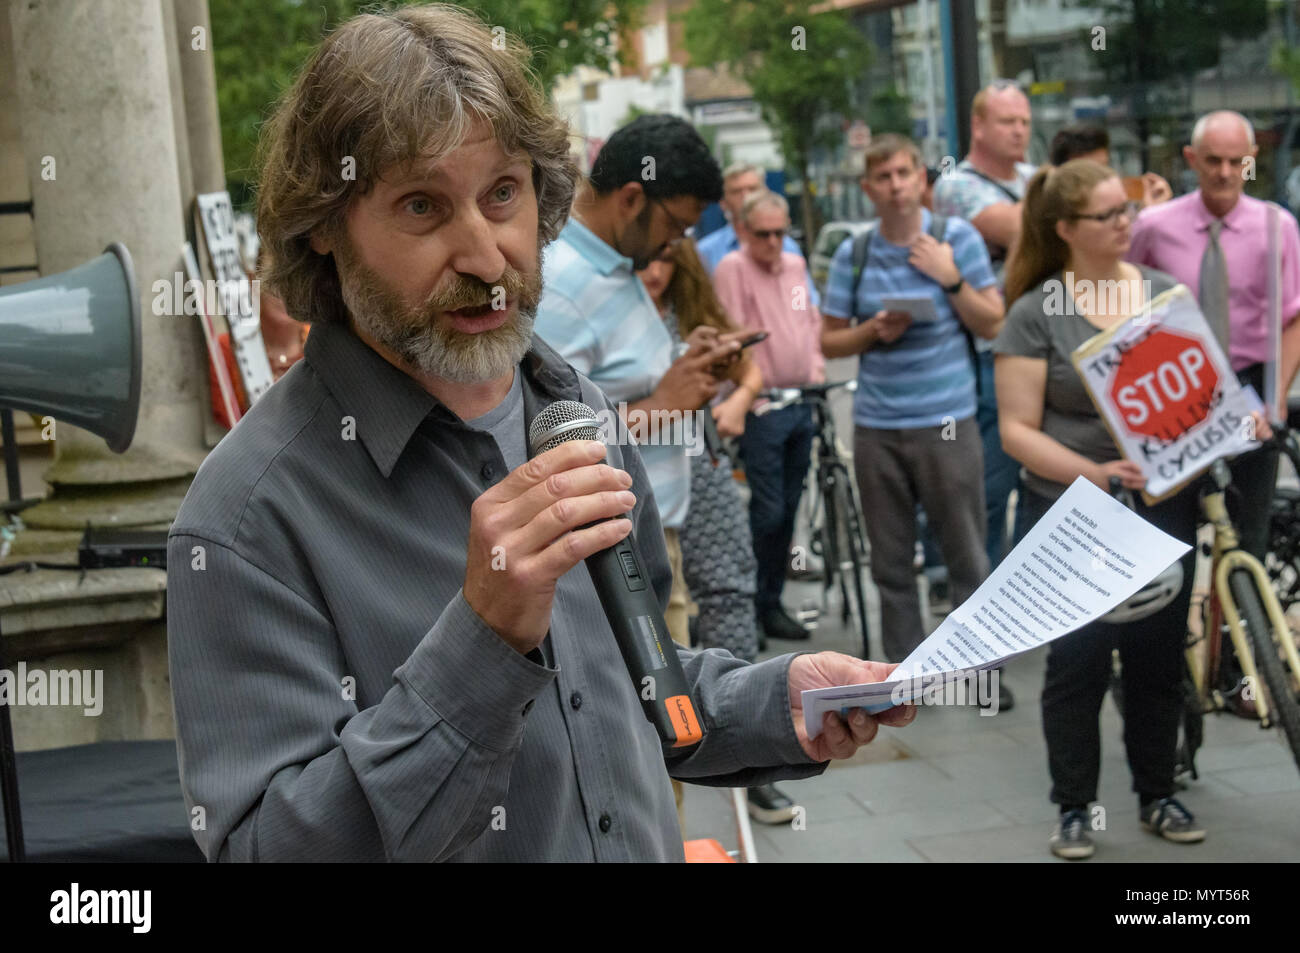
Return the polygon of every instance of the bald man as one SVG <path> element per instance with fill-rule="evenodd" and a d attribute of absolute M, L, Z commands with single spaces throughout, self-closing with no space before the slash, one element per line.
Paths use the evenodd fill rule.
<path fill-rule="evenodd" d="M 933 190 L 934 213 L 968 220 L 984 239 L 999 287 L 1007 253 L 1020 231 L 1022 200 L 1036 167 L 1025 162 L 1032 122 L 1028 98 L 1014 83 L 1000 80 L 978 91 L 971 104 L 971 151 L 956 168 L 941 175 Z M 1019 464 L 1003 451 L 997 424 L 997 408 L 993 385 L 993 360 L 988 341 L 976 340 L 977 421 L 980 429 L 984 463 L 984 489 L 987 528 L 986 549 L 990 567 L 997 567 L 1005 547 L 1005 528 L 1010 492 L 1019 486 Z M 1001 708 L 1010 709 L 1012 699 L 1003 682 Z"/>
<path fill-rule="evenodd" d="M 1296 220 L 1287 210 L 1244 194 L 1245 181 L 1252 178 L 1257 147 L 1250 122 L 1236 112 L 1219 111 L 1202 116 L 1194 126 L 1191 144 L 1184 147 L 1183 157 L 1198 177 L 1198 190 L 1144 211 L 1134 224 L 1128 260 L 1166 271 L 1195 292 L 1213 329 L 1222 314 L 1221 336 L 1235 373 L 1264 397 L 1264 364 L 1276 360 L 1282 389 L 1288 390 L 1300 363 L 1300 236 Z M 1240 496 L 1229 495 L 1229 506 L 1246 550 L 1262 560 L 1267 546 L 1269 507 L 1276 479 L 1277 450 L 1261 449 L 1238 458 L 1232 466 L 1233 482 Z M 1269 237 L 1270 216 L 1276 216 L 1279 229 L 1281 315 L 1284 327 L 1279 354 L 1271 349 L 1269 332 L 1271 255 Z M 1210 248 L 1215 233 L 1221 252 Z M 1226 278 L 1226 289 L 1216 290 L 1216 284 Z"/>

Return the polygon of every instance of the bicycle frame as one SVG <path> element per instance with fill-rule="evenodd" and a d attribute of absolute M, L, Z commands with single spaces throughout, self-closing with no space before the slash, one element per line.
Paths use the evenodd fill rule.
<path fill-rule="evenodd" d="M 1293 673 L 1300 673 L 1300 654 L 1264 567 L 1255 557 L 1239 548 L 1239 536 L 1228 514 L 1225 499 L 1226 483 L 1215 476 L 1216 490 L 1203 494 L 1201 506 L 1214 531 L 1212 562 L 1214 569 L 1212 583 L 1215 596 L 1244 674 L 1256 688 L 1254 699 L 1262 727 L 1271 727 L 1272 721 L 1252 647 L 1245 631 L 1240 613 L 1229 584 L 1230 575 L 1239 568 L 1250 573 L 1275 637 L 1280 643 Z M 1220 635 L 1212 600 L 1205 633 L 1209 654 L 1206 667 L 1202 668 L 1194 646 L 1189 646 L 1186 655 L 1195 686 L 1203 705 L 1211 690 L 1209 683 L 1212 669 L 1217 669 L 1217 646 L 1215 641 Z"/>

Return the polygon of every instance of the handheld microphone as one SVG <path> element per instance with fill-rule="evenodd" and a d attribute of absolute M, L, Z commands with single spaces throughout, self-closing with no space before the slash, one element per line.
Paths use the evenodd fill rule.
<path fill-rule="evenodd" d="M 656 729 L 665 750 L 679 749 L 699 743 L 704 735 L 681 665 L 632 534 L 615 544 L 586 558 L 586 565 L 646 716 Z M 540 412 L 529 427 L 530 452 L 535 456 L 570 440 L 599 440 L 597 412 L 577 401 L 557 401 Z"/>

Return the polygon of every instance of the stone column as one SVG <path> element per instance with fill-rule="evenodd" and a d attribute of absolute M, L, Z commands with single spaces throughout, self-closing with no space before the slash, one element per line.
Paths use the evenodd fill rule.
<path fill-rule="evenodd" d="M 175 33 L 184 97 L 189 152 L 194 189 L 200 193 L 223 191 L 226 187 L 218 111 L 212 39 L 208 0 L 174 0 Z"/>
<path fill-rule="evenodd" d="M 207 388 L 205 356 L 199 348 L 191 317 L 153 314 L 154 281 L 171 280 L 178 267 L 186 213 L 177 133 L 183 114 L 174 103 L 168 51 L 175 57 L 175 36 L 160 0 L 115 0 L 111 4 L 73 0 L 27 0 L 10 5 L 17 95 L 25 158 L 33 195 L 38 262 L 43 275 L 63 271 L 96 256 L 113 240 L 123 240 L 133 256 L 140 295 L 143 332 L 143 381 L 140 414 L 133 446 L 125 455 L 112 455 L 100 438 L 60 422 L 56 461 L 47 478 L 56 490 L 50 499 L 23 512 L 29 527 L 73 531 L 86 524 L 157 525 L 169 523 L 192 476 L 204 456 L 201 388 Z"/>

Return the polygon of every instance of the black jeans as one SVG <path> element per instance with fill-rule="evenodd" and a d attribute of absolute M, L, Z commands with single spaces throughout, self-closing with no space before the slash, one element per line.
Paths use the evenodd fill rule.
<path fill-rule="evenodd" d="M 1041 706 L 1052 785 L 1050 799 L 1057 804 L 1086 805 L 1096 799 L 1101 751 L 1099 716 L 1112 671 L 1112 649 L 1118 647 L 1121 656 L 1124 705 L 1124 741 L 1134 789 L 1143 799 L 1166 797 L 1172 793 L 1178 728 L 1183 702 L 1184 651 L 1195 558 L 1195 548 L 1183 558 L 1183 588 L 1171 604 L 1147 619 L 1122 625 L 1096 622 L 1050 643 Z M 1197 521 L 1197 494 L 1195 484 L 1165 502 L 1147 508 L 1138 498 L 1136 508 L 1139 515 L 1177 539 L 1194 544 Z M 1028 528 L 1041 519 L 1053 501 L 1027 489 L 1022 497 Z"/>

